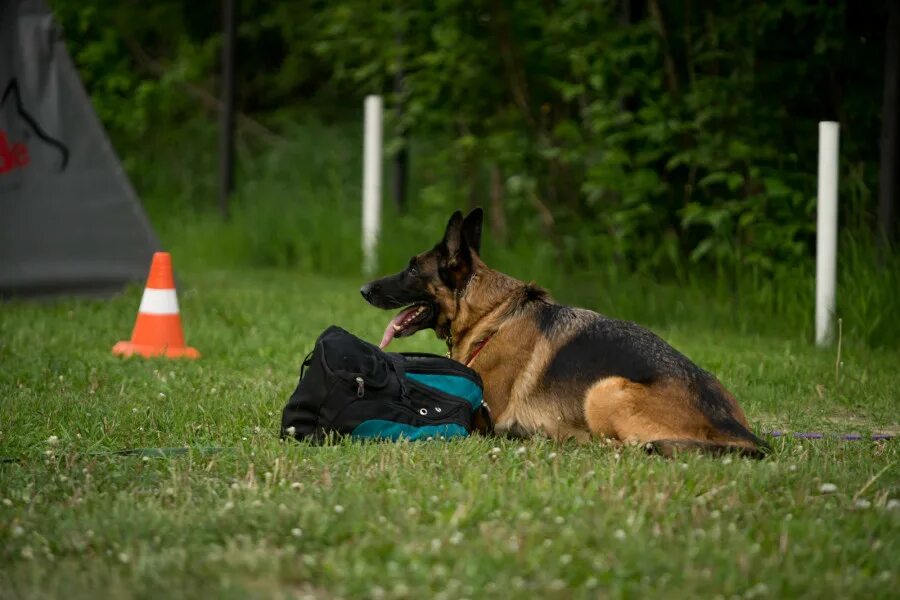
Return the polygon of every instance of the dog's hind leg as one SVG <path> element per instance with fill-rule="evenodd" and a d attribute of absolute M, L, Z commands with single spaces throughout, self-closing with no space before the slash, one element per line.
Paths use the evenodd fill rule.
<path fill-rule="evenodd" d="M 644 443 L 648 450 L 666 456 L 672 456 L 681 451 L 693 450 L 714 454 L 734 452 L 745 456 L 760 457 L 765 453 L 751 441 L 723 437 L 711 424 L 707 418 L 694 404 L 688 387 L 677 382 L 648 385 L 638 383 L 619 377 L 611 377 L 602 380 L 590 388 L 585 398 L 585 418 L 591 434 L 614 438 L 626 443 Z"/>
<path fill-rule="evenodd" d="M 621 377 L 609 377 L 598 382 L 589 389 L 585 398 L 585 420 L 592 435 L 613 438 L 626 443 L 645 442 L 661 439 L 704 439 L 705 417 L 679 398 L 660 398 L 660 391 L 652 386 L 637 383 Z"/>

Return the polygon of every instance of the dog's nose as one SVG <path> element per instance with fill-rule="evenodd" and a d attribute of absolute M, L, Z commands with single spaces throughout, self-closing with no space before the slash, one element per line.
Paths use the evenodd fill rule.
<path fill-rule="evenodd" d="M 360 288 L 360 292 L 363 297 L 367 301 L 369 302 L 372 291 L 372 284 L 365 284 Z"/>

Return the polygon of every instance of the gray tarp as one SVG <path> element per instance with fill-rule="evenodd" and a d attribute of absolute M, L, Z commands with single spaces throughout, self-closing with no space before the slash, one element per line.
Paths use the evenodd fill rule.
<path fill-rule="evenodd" d="M 116 291 L 128 282 L 145 279 L 153 253 L 160 246 L 80 81 L 47 6 L 40 0 L 0 0 L 0 295 L 74 293 L 105 294 Z"/>

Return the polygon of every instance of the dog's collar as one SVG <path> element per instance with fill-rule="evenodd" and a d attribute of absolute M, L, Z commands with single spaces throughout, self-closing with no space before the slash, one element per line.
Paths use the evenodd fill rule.
<path fill-rule="evenodd" d="M 467 359 L 463 364 L 467 367 L 469 367 L 479 353 L 495 334 L 491 334 L 475 344 L 474 348 Z M 452 334 L 446 339 L 448 350 L 445 357 L 452 358 L 453 342 Z"/>
<path fill-rule="evenodd" d="M 475 346 L 465 363 L 464 362 L 465 366 L 470 367 L 472 363 L 477 356 L 480 352 L 487 344 L 493 336 L 493 333 L 475 344 Z"/>

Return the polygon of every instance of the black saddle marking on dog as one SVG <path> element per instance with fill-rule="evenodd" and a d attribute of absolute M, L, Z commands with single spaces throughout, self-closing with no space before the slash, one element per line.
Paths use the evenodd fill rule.
<path fill-rule="evenodd" d="M 587 388 L 605 378 L 617 376 L 638 383 L 648 384 L 658 380 L 668 374 L 682 374 L 685 370 L 676 357 L 671 355 L 675 351 L 652 333 L 631 323 L 604 318 L 599 316 L 596 321 L 587 324 L 558 350 L 545 371 L 543 379 L 547 384 L 564 383 L 586 392 Z"/>

